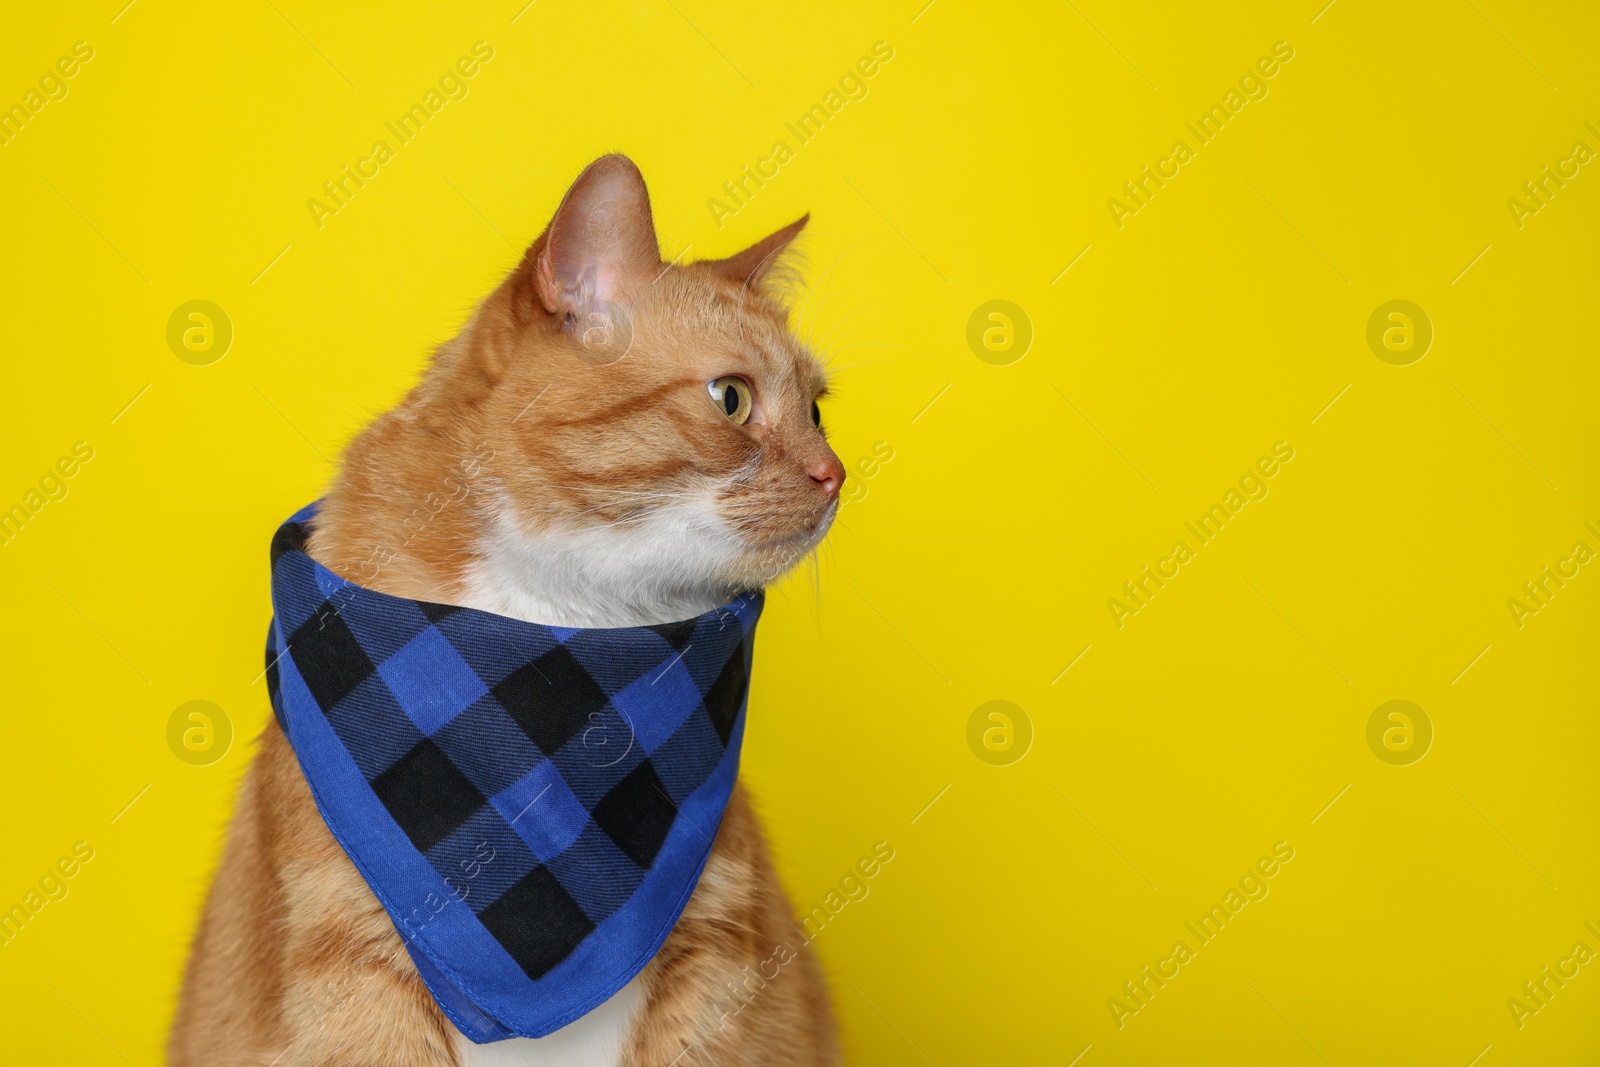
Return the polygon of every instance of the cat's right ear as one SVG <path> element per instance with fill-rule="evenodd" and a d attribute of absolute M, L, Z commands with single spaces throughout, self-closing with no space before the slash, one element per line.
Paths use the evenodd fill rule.
<path fill-rule="evenodd" d="M 624 155 L 611 154 L 592 162 L 572 184 L 546 231 L 544 246 L 535 265 L 534 288 L 545 311 L 583 317 L 600 302 L 614 303 L 634 289 L 653 280 L 662 267 L 646 185 L 636 165 Z"/>
<path fill-rule="evenodd" d="M 783 253 L 796 239 L 809 221 L 809 212 L 796 221 L 769 235 L 743 251 L 725 259 L 701 261 L 705 265 L 746 288 L 759 289 L 780 269 Z"/>

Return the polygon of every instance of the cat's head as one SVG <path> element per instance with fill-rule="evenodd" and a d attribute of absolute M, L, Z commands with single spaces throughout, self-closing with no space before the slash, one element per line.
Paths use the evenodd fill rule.
<path fill-rule="evenodd" d="M 573 184 L 544 233 L 440 361 L 471 377 L 472 424 L 494 499 L 474 502 L 494 513 L 478 584 L 519 580 L 531 567 L 533 585 L 577 581 L 576 596 L 624 597 L 638 593 L 662 601 L 643 615 L 681 612 L 682 606 L 765 585 L 808 554 L 823 538 L 835 515 L 845 472 L 823 433 L 819 401 L 827 390 L 823 369 L 789 328 L 789 309 L 778 290 L 784 252 L 808 220 L 801 219 L 729 259 L 663 263 L 643 178 L 628 158 L 613 154 L 591 164 Z"/>

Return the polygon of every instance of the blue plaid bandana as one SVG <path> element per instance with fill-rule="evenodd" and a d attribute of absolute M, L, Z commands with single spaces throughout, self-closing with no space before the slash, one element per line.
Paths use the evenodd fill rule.
<path fill-rule="evenodd" d="M 303 551 L 315 503 L 280 527 L 271 545 L 273 620 L 267 647 L 268 682 L 275 713 L 302 766 L 322 816 L 398 929 L 426 985 L 450 1020 L 475 1043 L 549 1034 L 595 1008 L 619 990 L 654 957 L 687 903 L 707 859 L 737 773 L 755 626 L 764 602 L 759 591 L 692 620 L 650 627 L 573 629 L 536 625 L 484 612 L 390 596 L 353 584 L 317 564 Z"/>

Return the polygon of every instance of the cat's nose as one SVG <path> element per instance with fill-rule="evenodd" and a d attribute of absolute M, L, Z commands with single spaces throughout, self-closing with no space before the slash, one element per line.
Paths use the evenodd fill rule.
<path fill-rule="evenodd" d="M 828 450 L 825 455 L 818 457 L 811 462 L 808 471 L 810 476 L 823 490 L 831 501 L 840 491 L 845 475 L 841 462 L 832 451 Z"/>

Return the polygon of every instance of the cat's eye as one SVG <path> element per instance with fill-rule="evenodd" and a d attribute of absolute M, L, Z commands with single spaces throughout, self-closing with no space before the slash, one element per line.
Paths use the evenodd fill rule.
<path fill-rule="evenodd" d="M 811 416 L 814 426 L 821 428 L 822 417 L 819 405 L 814 399 L 811 406 Z"/>
<path fill-rule="evenodd" d="M 711 396 L 729 419 L 737 424 L 743 425 L 750 417 L 753 400 L 751 388 L 745 380 L 736 376 L 725 376 L 709 383 L 708 389 Z"/>

